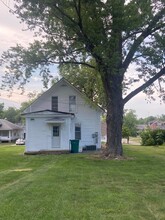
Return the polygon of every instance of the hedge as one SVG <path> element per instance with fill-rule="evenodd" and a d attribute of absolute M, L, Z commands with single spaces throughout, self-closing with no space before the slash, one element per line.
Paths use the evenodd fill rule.
<path fill-rule="evenodd" d="M 146 146 L 151 146 L 162 145 L 165 141 L 165 130 L 159 130 L 161 129 L 153 130 L 148 130 L 150 129 L 143 131 L 140 135 L 142 140 L 141 145 Z"/>

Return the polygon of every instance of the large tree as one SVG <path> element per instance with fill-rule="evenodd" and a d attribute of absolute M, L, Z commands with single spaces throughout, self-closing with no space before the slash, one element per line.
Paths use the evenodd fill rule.
<path fill-rule="evenodd" d="M 106 100 L 107 118 L 107 153 L 112 156 L 117 156 L 123 154 L 121 139 L 122 135 L 123 111 L 124 105 L 137 94 L 142 91 L 152 94 L 153 91 L 152 86 L 156 80 L 163 95 L 164 93 L 163 86 L 160 84 L 164 82 L 165 70 L 164 61 L 165 57 L 164 53 L 165 43 L 164 32 L 165 34 L 165 0 L 93 0 L 15 0 L 16 5 L 15 12 L 21 19 L 27 23 L 29 28 L 35 31 L 36 35 L 40 36 L 39 40 L 34 41 L 28 48 L 23 48 L 20 44 L 12 48 L 2 55 L 2 62 L 9 63 L 4 81 L 12 85 L 20 81 L 21 87 L 32 75 L 34 70 L 38 68 L 41 70 L 41 74 L 46 82 L 50 74 L 49 70 L 49 65 L 57 63 L 70 64 L 80 64 L 96 70 L 99 74 L 103 85 Z M 129 93 L 124 98 L 123 93 L 128 84 L 132 83 L 139 80 L 144 80 L 143 84 Z M 128 75 L 128 66 L 137 64 L 138 72 Z M 91 58 L 95 60 L 96 65 L 92 65 L 89 61 Z"/>

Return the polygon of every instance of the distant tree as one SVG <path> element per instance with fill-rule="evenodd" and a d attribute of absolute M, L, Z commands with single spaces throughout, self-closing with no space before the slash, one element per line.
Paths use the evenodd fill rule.
<path fill-rule="evenodd" d="M 33 102 L 31 100 L 29 101 L 22 102 L 19 110 L 20 113 L 24 113 L 22 112 Z"/>
<path fill-rule="evenodd" d="M 126 110 L 124 115 L 123 124 L 123 128 L 127 129 L 127 131 L 129 134 L 129 136 L 136 136 L 137 134 L 137 127 L 136 129 L 137 123 L 137 119 L 136 112 L 133 110 Z"/>
<path fill-rule="evenodd" d="M 157 117 L 155 116 L 150 116 L 146 118 L 146 124 L 147 124 L 152 121 L 157 120 Z"/>
<path fill-rule="evenodd" d="M 137 120 L 137 123 L 140 124 L 146 124 L 146 126 L 149 122 L 159 119 L 155 116 L 149 116 L 145 118 L 141 118 Z"/>
<path fill-rule="evenodd" d="M 159 118 L 159 120 L 164 121 L 165 123 L 165 114 L 162 114 Z"/>
<path fill-rule="evenodd" d="M 35 91 L 30 93 L 29 92 L 28 97 L 29 99 L 26 101 L 22 102 L 19 110 L 21 114 L 32 102 L 33 102 L 44 92 L 42 91 L 39 93 Z M 53 82 L 52 83 L 53 85 Z"/>
<path fill-rule="evenodd" d="M 142 118 L 138 119 L 138 124 L 148 124 L 148 123 L 156 120 L 165 121 L 165 115 L 163 114 L 159 116 L 148 116 L 150 117 Z"/>
<path fill-rule="evenodd" d="M 15 13 L 24 21 L 28 24 L 29 29 L 34 30 L 39 39 L 35 41 L 25 48 L 19 45 L 10 49 L 2 55 L 1 63 L 7 64 L 6 69 L 6 75 L 3 82 L 9 84 L 10 88 L 17 83 L 20 83 L 20 89 L 28 81 L 35 69 L 40 69 L 40 75 L 43 76 L 44 85 L 46 86 L 50 76 L 49 65 L 56 64 L 72 64 L 83 65 L 96 70 L 99 74 L 104 90 L 106 104 L 107 114 L 106 120 L 107 124 L 107 150 L 106 154 L 114 157 L 123 155 L 121 139 L 122 135 L 123 111 L 125 104 L 142 90 L 152 98 L 156 86 L 163 100 L 165 91 L 163 86 L 165 73 L 164 56 L 165 40 L 164 36 L 165 30 L 165 0 L 128 0 L 94 0 L 34 0 L 14 0 L 16 9 Z M 128 69 L 133 64 L 137 66 L 137 72 L 128 75 Z M 92 57 L 97 65 L 91 65 L 89 61 Z M 142 84 L 137 88 L 134 83 L 140 80 Z M 123 92 L 127 87 L 128 90 L 125 98 Z M 133 91 L 129 90 L 130 86 L 135 89 Z M 156 80 L 159 83 L 155 84 Z"/>
<path fill-rule="evenodd" d="M 139 118 L 137 121 L 138 124 L 146 124 L 146 118 Z"/>
<path fill-rule="evenodd" d="M 0 117 L 1 119 L 5 116 L 3 115 L 4 113 L 4 103 L 0 103 Z"/>
<path fill-rule="evenodd" d="M 129 144 L 129 138 L 131 133 L 130 132 L 129 128 L 125 126 L 123 126 L 122 129 L 122 137 L 127 139 L 127 144 Z"/>
<path fill-rule="evenodd" d="M 8 109 L 4 110 L 3 117 L 9 121 L 13 123 L 19 123 L 21 120 L 20 113 L 19 115 L 19 110 L 13 107 L 9 107 Z"/>

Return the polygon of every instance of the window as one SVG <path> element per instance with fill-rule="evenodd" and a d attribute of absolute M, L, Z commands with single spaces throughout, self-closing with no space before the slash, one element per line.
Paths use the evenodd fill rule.
<path fill-rule="evenodd" d="M 75 139 L 80 140 L 81 138 L 81 125 L 79 124 L 75 124 Z"/>
<path fill-rule="evenodd" d="M 52 96 L 52 110 L 54 111 L 58 111 L 58 96 L 54 96 L 53 98 Z"/>
<path fill-rule="evenodd" d="M 76 110 L 76 96 L 69 96 L 69 112 L 75 112 Z"/>
<path fill-rule="evenodd" d="M 0 131 L 0 136 L 4 137 L 8 137 L 9 135 L 9 131 L 4 131 L 6 130 L 2 131 L 4 130 Z"/>
<path fill-rule="evenodd" d="M 53 136 L 55 137 L 59 137 L 59 126 L 53 126 Z"/>

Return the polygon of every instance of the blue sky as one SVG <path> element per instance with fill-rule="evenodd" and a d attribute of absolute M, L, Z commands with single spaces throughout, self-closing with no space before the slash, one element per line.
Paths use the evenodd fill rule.
<path fill-rule="evenodd" d="M 0 57 L 4 50 L 7 50 L 10 46 L 14 46 L 17 43 L 21 44 L 25 46 L 28 45 L 29 42 L 33 42 L 33 35 L 31 32 L 27 31 L 21 31 L 26 28 L 25 24 L 20 24 L 20 22 L 15 16 L 10 13 L 8 8 L 2 4 L 1 0 L 0 2 L 0 43 L 1 41 L 0 48 Z M 160 104 L 160 100 L 157 98 L 155 102 L 149 103 L 147 102 L 146 97 L 143 93 L 139 93 L 139 94 L 126 104 L 125 108 L 128 109 L 133 109 L 135 110 L 138 117 L 147 117 L 151 115 L 156 116 L 163 114 L 165 114 L 165 102 L 164 104 Z M 8 97 L 9 93 L 2 91 L 0 91 L 1 95 L 0 98 L 0 102 L 4 102 L 6 106 L 6 107 L 11 106 L 19 107 L 21 102 L 28 100 L 27 94 L 34 91 L 41 92 L 39 91 L 44 90 L 42 86 L 41 77 L 39 77 L 37 73 L 32 77 L 30 84 L 28 84 L 25 88 L 25 93 L 22 95 L 20 95 L 21 92 L 16 89 L 15 88 L 11 97 Z M 57 68 L 55 67 L 51 69 L 53 75 L 56 76 L 58 72 Z M 12 0 L 8 1 L 4 1 L 8 6 L 12 8 Z M 0 79 L 2 78 L 1 77 L 4 73 L 4 69 L 0 67 Z M 134 67 L 131 67 L 131 72 L 135 71 Z"/>

